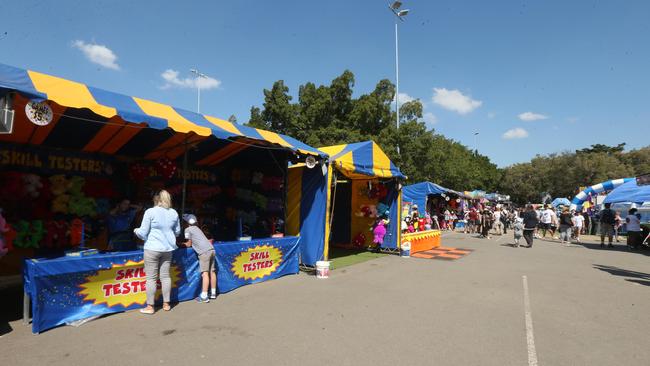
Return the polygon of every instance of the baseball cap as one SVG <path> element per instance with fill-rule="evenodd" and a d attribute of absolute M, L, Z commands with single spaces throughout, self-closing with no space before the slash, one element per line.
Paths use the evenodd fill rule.
<path fill-rule="evenodd" d="M 183 220 L 192 225 L 197 223 L 197 219 L 195 215 L 191 214 L 185 214 L 181 217 L 183 217 Z"/>

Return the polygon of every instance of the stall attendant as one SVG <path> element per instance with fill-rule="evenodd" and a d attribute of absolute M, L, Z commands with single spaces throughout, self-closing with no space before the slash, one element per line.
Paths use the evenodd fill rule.
<path fill-rule="evenodd" d="M 157 280 L 160 279 L 162 287 L 163 305 L 163 310 L 167 311 L 171 310 L 170 301 L 171 284 L 170 269 L 173 250 L 177 249 L 176 238 L 181 233 L 181 228 L 178 214 L 173 208 L 170 194 L 162 189 L 153 199 L 154 207 L 146 210 L 140 227 L 134 230 L 135 234 L 144 241 L 144 266 L 146 274 L 146 307 L 140 310 L 143 314 L 153 314 Z"/>
<path fill-rule="evenodd" d="M 136 245 L 132 235 L 131 229 L 133 226 L 133 222 L 137 214 L 142 208 L 142 206 L 134 205 L 127 199 L 122 199 L 110 212 L 107 221 L 109 239 L 108 241 L 110 250 L 123 251 L 136 250 Z"/>

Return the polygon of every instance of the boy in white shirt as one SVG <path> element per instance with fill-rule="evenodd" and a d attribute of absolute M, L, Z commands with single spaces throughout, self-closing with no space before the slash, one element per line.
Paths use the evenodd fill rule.
<path fill-rule="evenodd" d="M 581 213 L 576 211 L 572 219 L 573 225 L 574 235 L 576 239 L 577 243 L 580 243 L 580 234 L 584 225 L 584 218 Z"/>

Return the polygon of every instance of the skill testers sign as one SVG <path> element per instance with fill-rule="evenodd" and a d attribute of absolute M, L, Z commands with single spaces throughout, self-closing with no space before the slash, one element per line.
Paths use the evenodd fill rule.
<path fill-rule="evenodd" d="M 243 243 L 216 245 L 218 272 L 219 293 L 227 292 L 241 286 L 283 276 L 289 274 L 294 274 L 298 272 L 298 266 L 299 238 L 293 237 L 288 238 L 259 240 Z"/>
<path fill-rule="evenodd" d="M 127 308 L 135 304 L 144 305 L 146 301 L 146 275 L 143 261 L 128 261 L 123 264 L 115 264 L 110 268 L 104 270 L 100 270 L 94 275 L 88 276 L 85 283 L 79 286 L 83 289 L 78 293 L 84 296 L 83 300 L 91 302 L 95 305 L 104 304 L 109 307 L 121 306 Z M 180 278 L 180 272 L 177 265 L 171 264 L 170 273 L 172 281 L 172 287 L 176 288 Z M 160 297 L 160 283 L 158 280 L 156 297 Z"/>

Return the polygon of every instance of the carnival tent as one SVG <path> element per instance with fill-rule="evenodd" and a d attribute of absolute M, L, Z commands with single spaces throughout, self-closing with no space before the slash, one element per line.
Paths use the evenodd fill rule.
<path fill-rule="evenodd" d="M 599 194 L 607 191 L 611 191 L 616 188 L 631 180 L 633 180 L 636 178 L 624 178 L 620 179 L 617 179 L 604 182 L 591 186 L 585 189 L 576 195 L 571 202 L 570 210 L 578 210 L 582 208 L 583 203 L 588 199 L 590 195 Z"/>
<path fill-rule="evenodd" d="M 636 179 L 633 179 L 615 189 L 605 198 L 604 203 L 617 203 L 630 202 L 639 204 L 645 202 L 650 202 L 650 185 L 638 185 Z"/>
<path fill-rule="evenodd" d="M 555 198 L 551 203 L 552 206 L 555 207 L 564 206 L 568 206 L 572 203 L 566 198 L 560 197 L 562 198 Z"/>
<path fill-rule="evenodd" d="M 427 197 L 430 195 L 437 195 L 445 193 L 452 193 L 457 194 L 456 192 L 432 182 L 422 182 L 406 186 L 403 188 L 402 201 L 405 202 L 411 202 L 419 206 L 423 211 L 426 207 Z"/>
<path fill-rule="evenodd" d="M 154 159 L 164 156 L 173 159 L 180 157 L 189 146 L 199 146 L 200 155 L 195 154 L 194 159 L 197 165 L 214 165 L 248 147 L 258 145 L 284 148 L 299 154 L 319 156 L 325 154 L 290 137 L 233 123 L 214 117 L 200 114 L 141 98 L 128 96 L 85 85 L 77 82 L 33 71 L 0 64 L 0 98 L 12 92 L 18 93 L 13 101 L 16 116 L 12 134 L 0 135 L 0 142 L 9 142 L 79 150 L 84 152 L 143 157 Z M 25 117 L 25 106 L 30 100 L 49 101 L 53 111 L 52 121 L 44 128 L 38 128 Z M 220 139 L 221 143 L 215 144 L 211 137 Z"/>
<path fill-rule="evenodd" d="M 406 178 L 373 140 L 363 142 L 318 148 L 322 153 L 330 156 L 329 163 L 309 170 L 303 163 L 289 168 L 288 191 L 288 233 L 299 232 L 302 240 L 309 243 L 309 248 L 303 247 L 302 264 L 314 265 L 317 260 L 328 259 L 330 238 L 333 225 L 350 242 L 357 233 L 363 231 L 372 238 L 367 228 L 356 222 L 362 219 L 358 212 L 360 203 L 353 192 L 359 192 L 365 189 L 374 181 L 385 183 L 388 188 L 386 199 L 390 220 L 382 249 L 398 249 L 400 198 L 400 181 Z M 347 197 L 347 215 L 343 214 L 346 210 L 342 207 L 336 209 L 335 202 L 342 202 L 342 197 Z M 337 212 L 338 222 L 331 216 Z"/>

